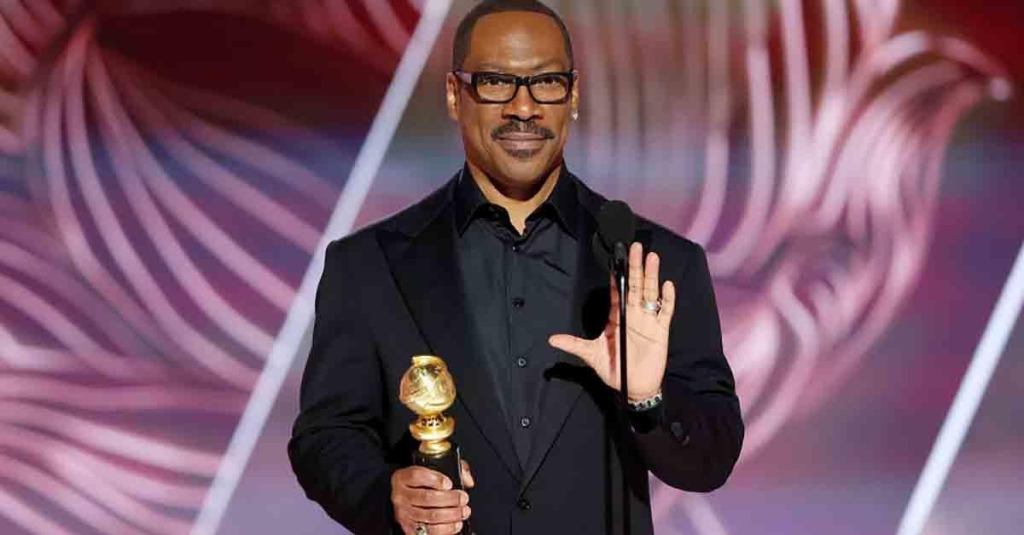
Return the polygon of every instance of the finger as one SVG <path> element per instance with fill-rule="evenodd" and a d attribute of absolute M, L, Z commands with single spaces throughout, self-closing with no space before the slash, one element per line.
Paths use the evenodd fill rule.
<path fill-rule="evenodd" d="M 444 524 L 427 526 L 429 535 L 451 535 L 460 533 L 462 529 L 462 522 L 451 524 Z"/>
<path fill-rule="evenodd" d="M 434 525 L 408 520 L 400 524 L 404 535 L 416 535 L 417 526 L 422 524 L 429 535 L 447 535 L 460 533 L 462 529 L 462 522 L 451 524 L 438 524 Z"/>
<path fill-rule="evenodd" d="M 549 337 L 549 344 L 553 347 L 576 356 L 592 367 L 595 365 L 592 347 L 592 341 L 565 334 L 557 334 Z"/>
<path fill-rule="evenodd" d="M 462 522 L 457 522 L 459 523 L 451 524 L 437 525 L 428 527 L 428 533 L 432 535 L 452 535 L 460 533 L 462 529 Z"/>
<path fill-rule="evenodd" d="M 643 268 L 642 264 L 643 254 L 643 246 L 638 242 L 634 242 L 631 246 L 629 251 L 628 272 L 628 289 L 626 292 L 627 305 L 631 306 L 635 306 L 639 304 L 642 291 L 643 291 Z"/>
<path fill-rule="evenodd" d="M 674 313 L 676 302 L 676 290 L 673 281 L 665 281 L 662 287 L 662 307 L 658 316 L 658 320 L 661 325 L 667 329 L 671 322 L 672 317 Z"/>
<path fill-rule="evenodd" d="M 400 526 L 404 534 L 409 535 L 415 535 L 417 526 L 423 525 L 428 534 L 459 534 L 462 530 L 464 520 L 468 518 L 468 515 L 461 521 L 445 524 L 430 524 L 426 522 L 414 520 L 407 512 L 403 512 L 399 521 Z"/>
<path fill-rule="evenodd" d="M 400 484 L 413 488 L 424 488 L 440 490 L 449 490 L 453 488 L 451 480 L 439 472 L 424 467 L 414 466 L 403 471 L 403 476 L 400 480 Z"/>
<path fill-rule="evenodd" d="M 432 524 L 453 524 L 461 521 L 467 517 L 468 510 L 468 506 L 463 507 L 433 508 L 408 507 L 408 518 L 417 523 Z"/>
<path fill-rule="evenodd" d="M 659 275 L 660 259 L 658 255 L 652 251 L 647 254 L 644 272 L 644 279 L 643 300 L 646 302 L 654 302 L 658 300 L 659 296 Z"/>
<path fill-rule="evenodd" d="M 471 488 L 475 487 L 475 481 L 472 475 L 469 463 L 463 459 L 461 462 L 461 470 L 462 480 L 465 488 Z"/>
<path fill-rule="evenodd" d="M 428 489 L 408 489 L 405 494 L 408 504 L 413 506 L 431 508 L 458 507 L 468 504 L 468 494 L 463 491 L 444 491 Z"/>

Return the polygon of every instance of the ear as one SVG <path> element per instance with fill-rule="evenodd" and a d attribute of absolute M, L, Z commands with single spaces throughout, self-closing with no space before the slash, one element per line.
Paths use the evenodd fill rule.
<path fill-rule="evenodd" d="M 461 82 L 457 79 L 455 75 L 450 72 L 446 74 L 446 107 L 450 118 L 456 122 L 459 120 L 460 96 Z"/>
<path fill-rule="evenodd" d="M 579 71 L 573 70 L 574 80 L 572 92 L 570 102 L 570 113 L 578 112 L 579 108 L 580 92 L 580 78 Z"/>

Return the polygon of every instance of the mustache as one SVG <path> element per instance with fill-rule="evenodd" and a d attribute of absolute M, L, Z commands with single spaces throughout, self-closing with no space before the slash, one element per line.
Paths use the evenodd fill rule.
<path fill-rule="evenodd" d="M 510 121 L 496 128 L 491 133 L 492 139 L 497 139 L 508 134 L 527 134 L 536 135 L 545 139 L 552 139 L 556 136 L 551 130 L 543 127 L 532 121 Z"/>

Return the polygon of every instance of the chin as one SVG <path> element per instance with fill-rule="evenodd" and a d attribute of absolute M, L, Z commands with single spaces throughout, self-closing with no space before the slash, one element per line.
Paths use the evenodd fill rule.
<path fill-rule="evenodd" d="M 542 166 L 514 166 L 512 167 L 504 167 L 502 175 L 503 181 L 520 187 L 533 185 L 544 180 L 545 174 Z"/>
<path fill-rule="evenodd" d="M 550 171 L 556 166 L 546 154 L 538 153 L 531 156 L 527 155 L 508 155 L 507 153 L 502 155 L 502 161 L 496 163 L 504 179 L 512 183 L 522 185 L 532 184 L 545 179 Z"/>

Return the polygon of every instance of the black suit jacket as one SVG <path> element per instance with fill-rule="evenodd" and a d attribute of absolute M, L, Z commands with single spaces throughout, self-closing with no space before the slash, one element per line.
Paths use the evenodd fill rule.
<path fill-rule="evenodd" d="M 470 322 L 463 308 L 463 291 L 456 255 L 452 195 L 454 179 L 426 199 L 392 217 L 329 245 L 317 297 L 313 343 L 301 385 L 301 412 L 296 421 L 288 451 L 295 472 L 308 497 L 318 502 L 330 516 L 356 533 L 397 533 L 390 502 L 390 474 L 398 467 L 407 466 L 416 444 L 406 428 L 415 416 L 398 401 L 397 388 L 413 354 L 437 354 L 445 359 L 456 383 L 458 400 L 449 412 L 456 418 L 455 440 L 472 467 L 477 485 L 470 493 L 473 529 L 479 534 L 622 533 L 622 489 L 629 485 L 631 534 L 652 533 L 647 471 L 675 488 L 705 493 L 724 484 L 740 452 L 743 430 L 732 374 L 723 355 L 718 315 L 705 256 L 700 246 L 646 220 L 638 221 L 637 240 L 661 256 L 662 277 L 676 282 L 678 301 L 671 327 L 669 358 L 663 386 L 665 409 L 661 426 L 642 434 L 620 419 L 613 392 L 574 356 L 561 353 L 561 361 L 546 371 L 541 392 L 542 403 L 529 463 L 520 467 L 495 394 L 497 388 L 475 349 Z M 594 262 L 589 239 L 582 239 L 574 303 L 573 334 L 593 338 L 603 329 L 608 309 L 608 275 Z M 602 198 L 579 182 L 578 197 L 583 209 L 578 236 L 591 236 Z"/>

